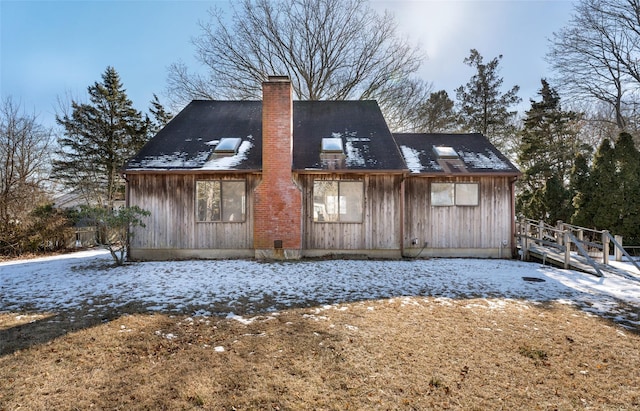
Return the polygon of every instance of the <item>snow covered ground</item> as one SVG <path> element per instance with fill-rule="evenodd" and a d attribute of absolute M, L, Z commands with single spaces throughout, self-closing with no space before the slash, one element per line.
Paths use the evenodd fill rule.
<path fill-rule="evenodd" d="M 574 304 L 584 310 L 611 319 L 628 326 L 640 326 L 640 273 L 634 271 L 635 279 L 611 275 L 601 278 L 578 272 L 512 260 L 443 259 L 390 261 L 366 260 L 323 260 L 288 262 L 262 262 L 243 260 L 154 262 L 133 263 L 122 267 L 113 267 L 109 252 L 95 249 L 66 255 L 29 260 L 19 260 L 0 263 L 0 312 L 73 310 L 82 306 L 92 315 L 99 315 L 107 310 L 119 310 L 132 304 L 153 311 L 199 315 L 256 314 L 290 307 L 311 306 L 396 297 L 490 298 L 527 300 L 533 304 L 552 301 Z M 541 281 L 527 281 L 523 278 L 533 278 Z"/>

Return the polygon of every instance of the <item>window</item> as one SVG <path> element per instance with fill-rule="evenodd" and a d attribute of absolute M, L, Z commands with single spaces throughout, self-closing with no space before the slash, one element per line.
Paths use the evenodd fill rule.
<path fill-rule="evenodd" d="M 451 206 L 455 205 L 460 206 L 477 206 L 479 203 L 478 183 L 431 183 L 431 206 Z"/>
<path fill-rule="evenodd" d="M 240 138 L 222 138 L 213 151 L 216 153 L 231 154 L 236 154 L 239 147 L 243 139 Z"/>
<path fill-rule="evenodd" d="M 364 194 L 363 183 L 359 181 L 315 181 L 313 189 L 314 208 L 313 213 L 314 222 L 338 222 L 361 223 L 363 215 L 363 206 Z"/>
<path fill-rule="evenodd" d="M 446 146 L 433 146 L 434 151 L 438 157 L 439 158 L 455 159 L 459 158 L 458 154 L 457 153 L 452 147 Z"/>
<path fill-rule="evenodd" d="M 333 137 L 334 138 L 323 138 L 320 155 L 322 165 L 328 169 L 335 169 L 344 168 L 344 165 L 346 157 L 344 151 L 342 139 Z"/>
<path fill-rule="evenodd" d="M 431 183 L 431 204 L 434 206 L 449 206 L 454 205 L 454 183 Z"/>
<path fill-rule="evenodd" d="M 246 198 L 245 181 L 238 181 L 203 180 L 196 182 L 196 213 L 198 222 L 241 222 L 245 220 Z"/>
<path fill-rule="evenodd" d="M 478 183 L 457 183 L 455 186 L 455 201 L 456 205 L 461 206 L 477 206 L 479 201 L 478 188 Z"/>
<path fill-rule="evenodd" d="M 343 147 L 342 138 L 322 138 L 322 152 L 340 153 L 344 153 Z"/>

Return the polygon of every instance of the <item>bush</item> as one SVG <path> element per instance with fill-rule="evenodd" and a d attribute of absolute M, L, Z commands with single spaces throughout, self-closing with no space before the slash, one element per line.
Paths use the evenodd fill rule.
<path fill-rule="evenodd" d="M 84 207 L 80 213 L 96 226 L 101 243 L 110 251 L 116 265 L 123 265 L 126 257 L 128 246 L 128 241 L 131 235 L 130 228 L 138 226 L 145 227 L 142 218 L 150 215 L 150 211 L 144 210 L 137 206 L 125 207 L 116 210 L 112 210 L 101 207 Z"/>

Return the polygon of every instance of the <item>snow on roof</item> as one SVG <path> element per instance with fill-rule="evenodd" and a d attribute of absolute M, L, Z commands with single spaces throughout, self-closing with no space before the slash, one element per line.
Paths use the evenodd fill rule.
<path fill-rule="evenodd" d="M 401 145 L 400 148 L 408 168 L 410 172 L 416 174 L 421 173 L 424 169 L 420 161 L 420 152 L 412 148 L 405 145 Z"/>
<path fill-rule="evenodd" d="M 478 152 L 460 151 L 458 154 L 466 164 L 471 166 L 473 168 L 480 169 L 503 170 L 510 170 L 512 166 L 507 162 L 501 159 L 493 152 L 487 149 L 483 152 Z"/>
<path fill-rule="evenodd" d="M 151 156 L 147 156 L 139 160 L 135 165 L 135 167 L 129 168 L 129 170 L 144 169 L 150 168 L 157 169 L 190 168 L 198 168 L 203 164 L 210 155 L 210 151 L 201 151 L 194 155 L 190 155 L 185 152 L 176 151 L 176 152 Z"/>
<path fill-rule="evenodd" d="M 460 165 L 469 173 L 507 173 L 516 175 L 520 173 L 515 166 L 491 144 L 486 137 L 478 133 L 468 134 L 436 134 L 414 133 L 396 133 L 394 137 L 400 149 L 408 168 L 414 174 L 452 172 L 443 168 L 442 162 L 455 157 L 457 161 L 461 161 Z"/>
<path fill-rule="evenodd" d="M 232 169 L 238 165 L 245 160 L 249 151 L 253 146 L 252 142 L 245 140 L 240 145 L 237 151 L 234 155 L 209 159 L 202 167 L 201 170 L 225 170 Z"/>

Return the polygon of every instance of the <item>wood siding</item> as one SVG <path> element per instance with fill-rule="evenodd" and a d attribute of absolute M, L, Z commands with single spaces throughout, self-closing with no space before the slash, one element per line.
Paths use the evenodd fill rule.
<path fill-rule="evenodd" d="M 298 175 L 297 179 L 303 190 L 303 250 L 322 250 L 339 252 L 353 250 L 400 250 L 401 194 L 401 183 L 402 177 L 398 175 L 367 175 L 336 174 L 332 175 Z M 359 223 L 313 222 L 313 188 L 315 180 L 362 181 L 364 186 L 364 200 L 363 221 Z"/>
<path fill-rule="evenodd" d="M 513 221 L 512 208 L 511 179 L 507 177 L 480 177 L 463 176 L 450 178 L 432 178 L 410 177 L 405 180 L 405 216 L 404 243 L 407 248 L 422 248 L 426 241 L 428 249 L 463 249 L 467 250 L 480 249 L 505 250 L 504 254 L 511 254 L 510 248 L 513 241 L 512 225 Z M 430 195 L 432 182 L 479 183 L 479 202 L 477 206 L 432 206 Z M 412 240 L 416 240 L 417 244 L 412 245 Z M 503 245 L 503 241 L 507 241 L 507 246 Z"/>
<path fill-rule="evenodd" d="M 145 220 L 146 228 L 137 227 L 131 242 L 131 250 L 142 249 L 253 249 L 253 191 L 258 181 L 258 177 L 244 174 L 234 175 L 190 174 L 128 174 L 129 204 L 138 206 L 151 212 L 150 216 Z M 195 193 L 196 180 L 246 180 L 246 219 L 241 222 L 196 222 Z"/>

